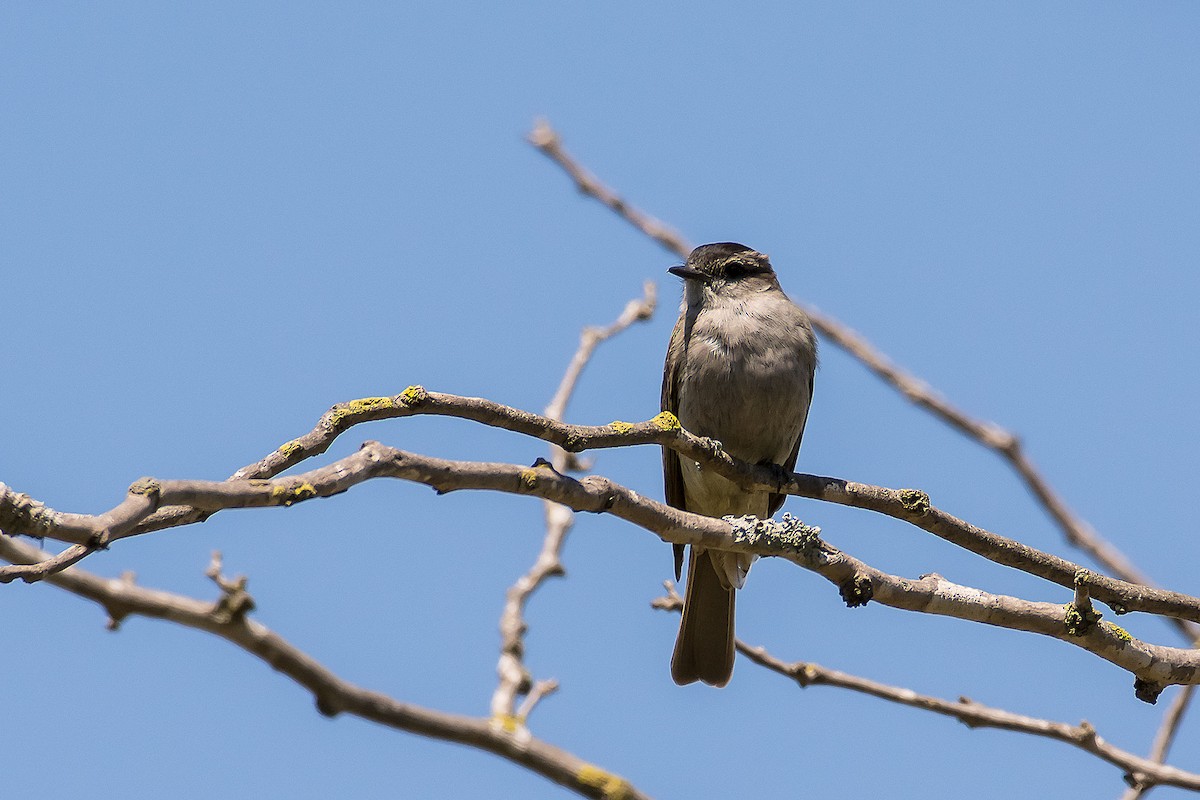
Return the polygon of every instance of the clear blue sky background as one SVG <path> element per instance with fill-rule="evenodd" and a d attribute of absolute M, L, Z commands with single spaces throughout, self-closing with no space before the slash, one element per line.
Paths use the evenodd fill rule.
<path fill-rule="evenodd" d="M 541 410 L 586 324 L 609 322 L 650 277 L 664 296 L 660 315 L 599 351 L 568 417 L 584 424 L 656 414 L 662 357 L 678 294 L 668 254 L 587 199 L 522 139 L 538 114 L 547 116 L 592 170 L 694 242 L 737 239 L 771 254 L 787 291 L 849 323 L 970 412 L 1013 428 L 1072 505 L 1164 586 L 1199 593 L 1193 497 L 1200 435 L 1195 340 L 1200 244 L 1200 7 L 1192 3 L 951 3 L 520 3 L 498 8 L 421 3 L 4 4 L 0 11 L 0 224 L 4 357 L 0 479 L 65 511 L 102 512 L 139 476 L 221 478 L 311 427 L 329 404 L 417 384 Z M 744 662 L 726 690 L 674 687 L 666 670 L 677 621 L 648 607 L 670 570 L 669 548 L 634 526 L 591 515 L 581 518 L 565 553 L 569 577 L 546 586 L 529 608 L 528 662 L 563 685 L 532 717 L 534 733 L 625 776 L 654 796 L 727 796 L 1118 797 L 1119 771 L 1062 744 L 985 730 L 831 689 L 802 690 Z M 195 632 L 136 618 L 111 635 L 98 608 L 47 585 L 0 587 L 6 791 L 14 797 L 564 797 L 562 789 L 495 757 L 346 718 L 320 718 L 307 694 L 233 646 Z M 123 542 L 85 565 L 109 577 L 132 568 L 142 584 L 212 598 L 203 570 L 216 547 L 232 573 L 248 573 L 261 620 L 351 681 L 417 704 L 484 716 L 493 687 L 502 594 L 541 546 L 541 506 L 527 498 L 453 493 L 383 481 L 295 508 L 223 513 L 203 525 Z M 739 634 L 785 659 L 805 659 L 928 693 L 1070 722 L 1086 717 L 1115 744 L 1145 753 L 1163 711 L 1134 700 L 1129 675 L 1061 642 L 875 606 L 848 611 L 828 583 L 783 562 L 761 561 L 739 603 Z M 929 493 L 945 509 L 1035 546 L 1078 559 L 999 461 L 908 405 L 836 349 L 826 346 L 800 469 Z M 913 577 L 930 571 L 995 592 L 1066 603 L 1066 591 L 982 561 L 912 528 L 871 514 L 793 499 L 788 510 L 824 528 L 829 541 L 887 571 Z M 543 445 L 455 421 L 414 419 L 352 430 L 329 459 L 370 438 L 428 454 L 530 463 Z M 594 470 L 660 497 L 659 453 L 650 448 L 597 454 Z M 1199 769 L 1200 718 L 1185 728 L 1173 761 Z M 1123 617 L 1135 634 L 1177 645 L 1161 621 Z"/>

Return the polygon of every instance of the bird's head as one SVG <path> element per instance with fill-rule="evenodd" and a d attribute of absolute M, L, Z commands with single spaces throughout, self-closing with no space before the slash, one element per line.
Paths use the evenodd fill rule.
<path fill-rule="evenodd" d="M 739 300 L 758 292 L 779 288 L 778 281 L 769 260 L 768 256 L 744 245 L 730 242 L 700 245 L 691 252 L 684 265 L 671 267 L 668 271 L 685 280 L 685 298 L 689 305 L 711 299 Z"/>

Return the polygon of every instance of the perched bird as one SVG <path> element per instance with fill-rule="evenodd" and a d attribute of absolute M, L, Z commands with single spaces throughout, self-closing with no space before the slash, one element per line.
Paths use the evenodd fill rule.
<path fill-rule="evenodd" d="M 719 441 L 727 453 L 748 462 L 794 468 L 811 401 L 818 347 L 807 315 L 784 294 L 767 256 L 741 244 L 724 242 L 694 248 L 684 264 L 668 270 L 684 280 L 680 315 L 673 331 L 666 356 L 661 401 L 662 410 L 672 412 L 689 432 Z M 671 663 L 672 678 L 680 686 L 699 680 L 716 687 L 728 683 L 733 669 L 735 591 L 743 585 L 754 556 L 692 546 L 682 620 Z M 768 518 L 782 506 L 785 495 L 747 490 L 664 447 L 663 460 L 666 501 L 675 508 L 713 517 L 751 515 Z M 685 546 L 674 545 L 676 579 L 680 577 Z"/>

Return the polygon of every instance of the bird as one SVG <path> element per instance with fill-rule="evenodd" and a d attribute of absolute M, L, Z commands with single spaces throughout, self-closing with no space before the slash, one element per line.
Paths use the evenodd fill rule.
<path fill-rule="evenodd" d="M 681 309 L 666 352 L 660 408 L 675 415 L 686 431 L 718 441 L 726 453 L 750 463 L 794 469 L 811 402 L 817 359 L 817 343 L 809 318 L 782 290 L 768 256 L 740 243 L 720 242 L 697 246 L 682 264 L 667 271 L 683 279 Z M 718 687 L 728 684 L 733 670 L 735 591 L 743 586 L 754 555 L 691 545 L 682 618 L 671 661 L 671 677 L 679 686 L 699 681 Z M 767 519 L 781 507 L 786 495 L 765 491 L 749 491 L 668 448 L 663 448 L 664 488 L 668 506 L 712 517 L 751 515 Z M 681 577 L 685 545 L 674 544 L 676 581 Z"/>

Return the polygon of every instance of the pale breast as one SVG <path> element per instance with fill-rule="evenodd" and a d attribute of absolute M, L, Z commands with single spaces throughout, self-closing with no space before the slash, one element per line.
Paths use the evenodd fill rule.
<path fill-rule="evenodd" d="M 755 302 L 756 313 L 748 313 L 743 305 L 730 304 L 696 313 L 686 345 L 688 353 L 678 380 L 678 415 L 683 426 L 692 432 L 719 440 L 730 454 L 751 462 L 783 463 L 790 455 L 804 427 L 811 398 L 815 355 L 812 334 L 803 313 L 780 293 L 778 302 Z"/>

